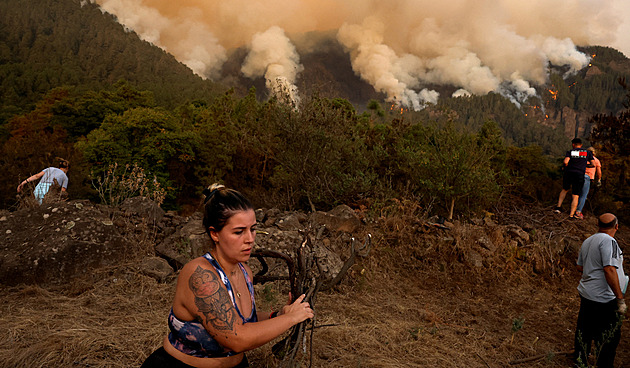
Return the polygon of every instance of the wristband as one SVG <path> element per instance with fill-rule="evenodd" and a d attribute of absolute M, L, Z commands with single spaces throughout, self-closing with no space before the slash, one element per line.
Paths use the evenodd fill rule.
<path fill-rule="evenodd" d="M 270 314 L 269 319 L 270 319 L 274 318 L 278 316 L 278 311 L 274 311 Z"/>

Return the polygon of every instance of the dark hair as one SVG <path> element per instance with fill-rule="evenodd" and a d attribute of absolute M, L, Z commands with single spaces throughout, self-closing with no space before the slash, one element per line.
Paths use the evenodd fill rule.
<path fill-rule="evenodd" d="M 573 144 L 582 144 L 582 140 L 579 138 L 575 138 L 570 142 Z"/>
<path fill-rule="evenodd" d="M 70 163 L 69 162 L 69 161 L 59 157 L 56 157 L 55 160 L 56 160 L 58 164 L 58 168 L 69 168 Z"/>
<path fill-rule="evenodd" d="M 601 218 L 598 219 L 598 224 L 599 228 L 604 229 L 609 229 L 613 228 L 617 225 L 618 221 L 617 217 L 615 215 L 613 219 L 613 220 L 607 223 L 603 223 L 601 220 Z"/>
<path fill-rule="evenodd" d="M 202 193 L 205 195 L 204 206 L 204 212 L 203 225 L 210 236 L 210 227 L 215 231 L 220 231 L 225 225 L 229 219 L 235 212 L 253 209 L 253 205 L 246 197 L 236 190 L 227 188 L 223 185 L 215 183 L 204 189 Z"/>

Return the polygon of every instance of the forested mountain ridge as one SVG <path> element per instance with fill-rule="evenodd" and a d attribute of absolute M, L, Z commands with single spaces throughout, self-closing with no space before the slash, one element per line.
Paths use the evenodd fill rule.
<path fill-rule="evenodd" d="M 220 84 L 203 80 L 164 51 L 138 38 L 93 4 L 71 0 L 10 0 L 0 3 L 0 113 L 0 169 L 13 174 L 0 178 L 0 207 L 15 206 L 15 187 L 19 182 L 50 165 L 56 155 L 74 162 L 70 175 L 72 197 L 97 199 L 94 183 L 108 174 L 110 165 L 144 171 L 167 191 L 166 204 L 170 210 L 193 205 L 205 184 L 220 181 L 239 188 L 278 207 L 326 208 L 341 203 L 360 205 L 399 195 L 439 202 L 442 211 L 485 209 L 505 190 L 513 190 L 531 200 L 547 201 L 558 193 L 551 187 L 557 178 L 558 162 L 574 134 L 587 138 L 589 118 L 595 114 L 619 112 L 626 93 L 617 80 L 628 75 L 628 59 L 615 50 L 601 46 L 583 49 L 594 56 L 592 66 L 568 77 L 561 68 L 551 70 L 550 85 L 537 86 L 538 95 L 518 105 L 502 94 L 450 98 L 455 86 L 427 86 L 440 92 L 439 102 L 420 111 L 409 111 L 389 102 L 353 73 L 345 51 L 333 41 L 318 53 L 304 51 L 300 58 L 305 68 L 296 81 L 303 98 L 297 110 L 266 94 L 263 80 L 242 77 L 239 66 L 247 51 L 232 50 Z"/>
<path fill-rule="evenodd" d="M 0 123 L 5 122 L 11 115 L 30 110 L 41 97 L 52 88 L 62 86 L 74 86 L 81 90 L 97 90 L 111 85 L 123 78 L 140 88 L 152 91 L 158 104 L 173 107 L 193 98 L 206 98 L 215 90 L 215 84 L 193 74 L 190 69 L 159 48 L 139 39 L 135 33 L 126 31 L 110 14 L 104 13 L 96 5 L 86 1 L 74 0 L 5 0 L 0 3 L 0 111 Z"/>
<path fill-rule="evenodd" d="M 80 0 L 8 0 L 0 4 L 0 125 L 11 116 L 32 109 L 33 105 L 44 93 L 57 86 L 74 86 L 82 90 L 97 90 L 111 85 L 121 79 L 125 79 L 140 89 L 152 91 L 157 104 L 171 108 L 194 99 L 207 99 L 211 94 L 226 88 L 212 82 L 203 80 L 169 54 L 147 42 L 140 40 L 135 33 L 126 31 L 111 14 L 105 13 L 95 4 Z M 630 76 L 630 60 L 613 48 L 593 46 L 580 49 L 593 57 L 591 65 L 573 76 L 563 77 L 563 70 L 552 70 L 549 85 L 537 86 L 538 96 L 523 104 L 520 112 L 515 110 L 503 96 L 484 96 L 452 101 L 448 96 L 457 89 L 453 86 L 429 86 L 440 92 L 439 108 L 447 107 L 457 112 L 462 123 L 477 128 L 487 119 L 495 119 L 504 130 L 513 131 L 505 137 L 519 145 L 537 143 L 537 139 L 550 140 L 546 135 L 558 133 L 541 132 L 528 137 L 518 136 L 538 125 L 556 127 L 566 138 L 575 135 L 586 136 L 589 130 L 588 117 L 598 113 L 619 113 L 624 99 L 624 90 L 617 82 L 618 78 Z M 316 92 L 332 98 L 338 97 L 348 99 L 361 111 L 367 106 L 369 99 L 382 100 L 383 96 L 353 73 L 349 59 L 340 45 L 331 41 L 322 41 L 328 44 L 318 46 L 316 52 L 299 50 L 305 70 L 299 75 L 298 84 L 302 93 L 309 94 Z M 245 56 L 245 50 L 233 50 L 223 69 L 222 81 L 226 87 L 235 87 L 239 95 L 245 95 L 250 86 L 256 86 L 258 98 L 266 98 L 264 79 L 252 80 L 240 74 L 240 66 Z M 510 122 L 517 121 L 517 128 L 509 127 Z M 498 107 L 502 112 L 487 111 Z M 313 39 L 320 39 L 322 35 L 313 35 Z M 487 108 L 479 109 L 480 101 Z"/>

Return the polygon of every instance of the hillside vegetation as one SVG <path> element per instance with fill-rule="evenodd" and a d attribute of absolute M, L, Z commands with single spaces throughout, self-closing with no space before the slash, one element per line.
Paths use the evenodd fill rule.
<path fill-rule="evenodd" d="M 8 0 L 0 2 L 0 107 L 0 124 L 4 124 L 11 115 L 31 110 L 37 101 L 52 88 L 63 86 L 72 86 L 80 91 L 97 90 L 124 79 L 143 89 L 150 90 L 158 103 L 165 106 L 174 107 L 186 100 L 209 97 L 215 90 L 215 85 L 196 76 L 189 69 L 162 50 L 142 40 L 133 32 L 128 32 L 110 15 L 99 10 L 98 6 L 88 1 L 70 0 Z"/>
<path fill-rule="evenodd" d="M 0 178 L 0 208 L 16 209 L 15 189 L 20 181 L 52 164 L 54 156 L 70 159 L 70 197 L 110 202 L 96 191 L 94 183 L 139 172 L 167 195 L 164 207 L 189 213 L 203 187 L 217 180 L 241 189 L 265 205 L 305 209 L 328 209 L 339 203 L 376 209 L 392 198 L 417 200 L 432 207 L 435 213 L 446 217 L 463 216 L 491 207 L 511 193 L 528 202 L 552 203 L 559 189 L 560 161 L 574 133 L 588 139 L 594 122 L 613 127 L 626 122 L 623 107 L 627 91 L 617 80 L 629 74 L 628 58 L 607 47 L 587 47 L 582 50 L 594 56 L 590 67 L 568 77 L 563 70 L 551 70 L 550 86 L 538 86 L 539 95 L 520 107 L 498 94 L 443 99 L 421 111 L 407 111 L 375 99 L 353 104 L 335 95 L 335 88 L 309 87 L 297 107 L 244 86 L 261 82 L 232 77 L 236 85 L 231 90 L 200 78 L 168 54 L 128 32 L 94 4 L 76 0 L 11 0 L 0 3 L 0 134 L 1 166 L 8 174 Z M 616 135 L 595 134 L 589 143 L 601 147 L 606 173 L 602 195 L 593 197 L 588 207 L 594 211 L 613 209 L 623 214 L 628 194 L 623 189 L 628 180 L 624 165 L 628 153 L 611 143 L 625 139 L 627 132 Z M 364 93 L 339 47 L 328 45 L 328 57 L 340 61 L 336 64 L 321 54 L 306 54 L 301 86 L 309 81 L 322 86 L 322 75 L 344 83 L 341 93 L 355 100 L 373 95 Z M 240 54 L 236 51 L 225 68 L 234 71 Z M 446 97 L 453 86 L 435 86 Z M 349 85 L 358 87 L 354 95 L 347 89 Z"/>

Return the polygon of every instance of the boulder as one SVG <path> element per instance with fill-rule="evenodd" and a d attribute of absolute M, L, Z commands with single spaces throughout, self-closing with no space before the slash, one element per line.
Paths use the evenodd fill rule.
<path fill-rule="evenodd" d="M 88 201 L 71 201 L 46 204 L 33 208 L 28 208 L 5 215 L 6 219 L 0 222 L 0 244 L 2 244 L 2 257 L 0 261 L 0 283 L 7 285 L 16 285 L 22 283 L 53 284 L 64 284 L 70 282 L 76 275 L 84 275 L 93 269 L 105 266 L 117 265 L 139 250 L 133 238 L 121 235 L 122 231 L 111 220 L 108 213 L 103 212 Z"/>
<path fill-rule="evenodd" d="M 128 198 L 120 205 L 120 209 L 128 216 L 132 216 L 135 215 L 147 220 L 152 224 L 156 224 L 160 222 L 166 213 L 156 202 L 148 198 L 139 196 L 137 197 Z"/>
<path fill-rule="evenodd" d="M 140 269 L 142 273 L 155 279 L 159 282 L 163 282 L 167 280 L 170 276 L 174 274 L 174 270 L 168 263 L 165 259 L 158 257 L 150 256 L 143 259 L 140 265 Z"/>
<path fill-rule="evenodd" d="M 174 263 L 177 268 L 180 268 L 189 261 L 204 254 L 210 250 L 211 241 L 202 224 L 202 217 L 200 213 L 196 213 L 182 226 L 177 228 L 174 233 L 167 237 L 155 247 L 156 253 Z"/>
<path fill-rule="evenodd" d="M 360 219 L 350 207 L 346 205 L 341 205 L 328 212 L 316 211 L 310 215 L 309 220 L 315 229 L 321 226 L 325 226 L 332 231 L 341 231 L 351 233 L 356 232 L 362 224 Z"/>

